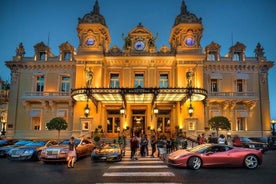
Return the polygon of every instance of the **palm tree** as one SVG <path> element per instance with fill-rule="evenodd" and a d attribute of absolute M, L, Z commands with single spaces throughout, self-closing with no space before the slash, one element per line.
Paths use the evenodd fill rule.
<path fill-rule="evenodd" d="M 55 117 L 57 118 L 52 118 L 54 119 L 50 120 L 50 122 L 46 123 L 46 128 L 47 126 L 48 130 L 58 130 L 58 141 L 59 143 L 60 131 L 62 130 L 66 130 L 68 126 L 67 122 L 61 117 Z"/>
<path fill-rule="evenodd" d="M 208 121 L 208 125 L 209 125 L 211 129 L 215 129 L 217 133 L 218 136 L 218 133 L 219 129 L 230 130 L 231 127 L 230 122 L 226 117 L 222 116 L 216 116 L 212 118 Z"/>

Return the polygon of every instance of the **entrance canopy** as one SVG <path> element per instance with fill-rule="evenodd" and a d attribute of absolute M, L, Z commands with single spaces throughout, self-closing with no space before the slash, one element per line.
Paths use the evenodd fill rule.
<path fill-rule="evenodd" d="M 139 104 L 143 103 L 147 104 L 149 103 L 153 104 L 156 103 L 160 103 L 185 102 L 186 100 L 191 98 L 192 101 L 201 101 L 207 99 L 207 91 L 202 88 L 194 88 L 190 87 L 184 88 L 141 88 L 84 88 L 72 89 L 71 96 L 76 101 L 83 101 L 92 100 L 97 107 L 97 102 L 112 104 L 122 103 L 123 102 L 125 106 L 129 103 L 139 103 Z"/>

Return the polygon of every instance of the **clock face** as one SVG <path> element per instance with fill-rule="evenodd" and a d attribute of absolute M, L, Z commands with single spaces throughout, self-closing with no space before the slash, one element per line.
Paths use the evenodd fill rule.
<path fill-rule="evenodd" d="M 195 41 L 194 38 L 190 37 L 187 37 L 187 39 L 186 37 L 184 41 L 187 46 L 194 46 L 195 45 Z"/>
<path fill-rule="evenodd" d="M 88 46 L 93 46 L 95 43 L 95 39 L 91 37 L 90 37 L 86 39 L 85 44 Z"/>
<path fill-rule="evenodd" d="M 137 41 L 136 41 L 134 46 L 136 50 L 143 50 L 145 47 L 145 43 L 143 41 L 139 40 Z"/>

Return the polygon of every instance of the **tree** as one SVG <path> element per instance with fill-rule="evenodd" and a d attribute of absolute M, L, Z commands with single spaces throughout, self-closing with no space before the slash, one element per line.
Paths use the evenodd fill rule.
<path fill-rule="evenodd" d="M 231 127 L 230 122 L 226 117 L 222 116 L 216 116 L 212 118 L 208 121 L 208 125 L 209 125 L 211 129 L 215 129 L 217 133 L 218 136 L 218 133 L 219 129 L 230 130 Z"/>
<path fill-rule="evenodd" d="M 58 130 L 58 140 L 59 142 L 60 132 L 62 130 L 66 130 L 68 126 L 67 122 L 61 117 L 55 117 L 57 118 L 52 118 L 54 119 L 50 120 L 50 122 L 46 123 L 46 128 L 47 126 L 48 130 Z"/>

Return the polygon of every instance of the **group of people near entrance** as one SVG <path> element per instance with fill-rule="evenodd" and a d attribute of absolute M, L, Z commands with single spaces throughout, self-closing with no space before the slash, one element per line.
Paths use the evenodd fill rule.
<path fill-rule="evenodd" d="M 222 134 L 219 135 L 219 137 L 217 137 L 213 134 L 208 136 L 208 138 L 206 138 L 204 133 L 200 134 L 199 134 L 197 138 L 197 142 L 198 144 L 211 143 L 226 144 L 232 146 L 233 144 L 233 143 L 232 139 L 230 135 L 226 135 L 228 136 L 226 137 Z"/>
<path fill-rule="evenodd" d="M 172 147 L 173 141 L 170 139 L 166 139 L 166 137 L 165 136 L 159 137 L 158 138 L 154 135 L 149 139 L 146 134 L 144 134 L 140 137 L 135 136 L 137 135 L 133 135 L 130 140 L 131 155 L 131 159 L 133 160 L 137 160 L 137 159 L 139 152 L 141 157 L 151 156 L 152 158 L 156 157 L 156 150 L 157 152 L 157 157 L 158 157 L 163 160 L 165 160 L 166 154 L 172 152 Z M 151 153 L 149 153 L 149 144 L 151 147 Z"/>

